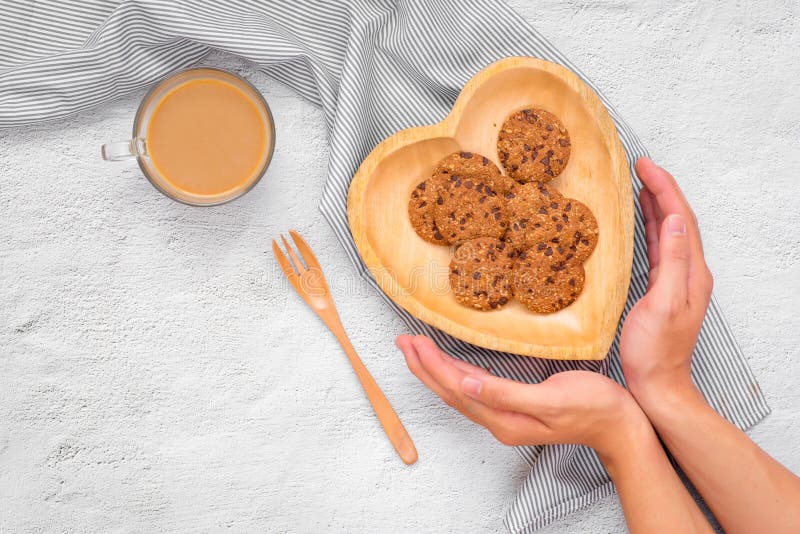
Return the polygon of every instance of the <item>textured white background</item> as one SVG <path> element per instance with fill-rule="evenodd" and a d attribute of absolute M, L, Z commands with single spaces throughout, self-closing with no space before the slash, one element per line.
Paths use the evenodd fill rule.
<path fill-rule="evenodd" d="M 404 328 L 354 271 L 316 207 L 327 167 L 326 139 L 321 112 L 237 59 L 218 55 L 205 62 L 242 71 L 265 93 L 275 116 L 278 138 L 274 161 L 263 182 L 244 198 L 223 208 L 197 209 L 171 202 L 154 190 L 132 164 L 106 164 L 98 156 L 101 142 L 126 138 L 142 91 L 64 121 L 0 132 L 0 531 L 259 531 L 282 532 L 501 532 L 503 511 L 526 472 L 518 455 L 444 406 L 410 375 L 392 341 Z M 720 302 L 774 411 L 752 434 L 757 443 L 796 472 L 800 471 L 800 383 L 798 305 L 800 297 L 800 60 L 800 9 L 794 0 L 761 2 L 665 2 L 620 0 L 600 2 L 515 0 L 511 3 L 603 88 L 661 163 L 675 174 L 698 213 Z M 324 264 L 351 339 L 407 424 L 420 452 L 420 463 L 408 469 L 394 456 L 334 339 L 280 279 L 269 248 L 270 239 L 291 226 L 306 234 Z M 547 528 L 543 532 L 619 532 L 625 525 L 616 497 L 611 497 Z"/>

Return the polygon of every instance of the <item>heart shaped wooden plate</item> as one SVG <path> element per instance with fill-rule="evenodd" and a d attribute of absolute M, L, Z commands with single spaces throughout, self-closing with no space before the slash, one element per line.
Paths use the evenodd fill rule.
<path fill-rule="evenodd" d="M 349 188 L 348 215 L 351 231 L 362 258 L 383 291 L 413 316 L 458 338 L 482 347 L 529 356 L 557 359 L 603 359 L 611 344 L 627 297 L 633 253 L 633 208 L 630 170 L 614 124 L 598 96 L 572 72 L 556 64 L 533 58 L 512 56 L 487 66 L 466 84 L 448 116 L 438 124 L 402 130 L 379 144 L 362 163 Z M 544 109 L 558 116 L 569 131 L 573 150 L 564 172 L 550 183 L 564 194 L 588 204 L 598 220 L 600 235 L 595 251 L 585 264 L 586 286 L 576 302 L 555 314 L 543 315 L 532 313 L 515 301 L 498 311 L 482 312 L 459 305 L 449 289 L 448 274 L 451 249 L 427 243 L 417 236 L 409 221 L 407 211 L 409 196 L 415 186 L 430 175 L 438 160 L 458 149 L 483 154 L 499 165 L 496 143 L 500 126 L 510 113 L 532 107 Z"/>

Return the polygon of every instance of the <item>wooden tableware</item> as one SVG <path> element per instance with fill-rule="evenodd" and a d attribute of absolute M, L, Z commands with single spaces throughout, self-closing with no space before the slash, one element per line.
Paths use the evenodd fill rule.
<path fill-rule="evenodd" d="M 466 84 L 448 116 L 438 124 L 402 130 L 380 143 L 362 163 L 351 184 L 348 199 L 348 221 L 361 257 L 386 295 L 414 316 L 456 337 L 482 347 L 530 356 L 557 359 L 603 359 L 611 345 L 628 293 L 633 253 L 633 204 L 631 178 L 627 160 L 611 117 L 595 93 L 572 72 L 561 66 L 536 58 L 516 57 L 496 61 L 478 73 Z M 544 109 L 557 115 L 569 131 L 573 150 L 564 172 L 549 183 L 565 194 L 588 205 L 598 220 L 600 235 L 597 247 L 586 263 L 586 286 L 576 302 L 561 311 L 548 315 L 534 314 L 515 301 L 497 311 L 482 312 L 459 305 L 449 289 L 447 275 L 451 252 L 447 247 L 427 243 L 415 234 L 406 213 L 411 190 L 430 175 L 438 160 L 458 149 L 482 154 L 499 165 L 496 146 L 500 126 L 510 113 L 532 107 Z"/>
<path fill-rule="evenodd" d="M 307 243 L 297 232 L 290 230 L 290 235 L 299 252 L 299 256 L 285 238 L 280 236 L 291 261 L 286 257 L 275 240 L 271 241 L 273 252 L 281 268 L 291 284 L 300 296 L 328 327 L 340 343 L 358 378 L 387 436 L 401 458 L 407 464 L 414 464 L 418 458 L 416 449 L 408 433 L 384 394 L 355 351 L 344 329 L 336 309 L 320 265 Z"/>

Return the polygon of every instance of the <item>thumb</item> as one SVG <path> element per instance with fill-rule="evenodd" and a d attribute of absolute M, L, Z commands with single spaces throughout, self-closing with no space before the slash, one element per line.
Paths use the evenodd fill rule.
<path fill-rule="evenodd" d="M 680 214 L 671 214 L 665 218 L 661 228 L 661 233 L 659 241 L 659 266 L 658 275 L 652 290 L 657 304 L 672 310 L 679 309 L 687 303 L 688 297 L 688 285 L 690 258 L 691 252 L 687 236 L 685 219 Z"/>
<path fill-rule="evenodd" d="M 463 394 L 487 406 L 498 410 L 525 413 L 532 413 L 545 402 L 544 395 L 538 390 L 539 386 L 535 384 L 526 384 L 490 375 L 468 375 L 462 379 L 460 387 Z"/>

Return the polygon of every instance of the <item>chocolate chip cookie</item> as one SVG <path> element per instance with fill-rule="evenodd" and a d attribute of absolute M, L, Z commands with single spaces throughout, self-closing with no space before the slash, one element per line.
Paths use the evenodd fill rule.
<path fill-rule="evenodd" d="M 508 223 L 505 198 L 497 194 L 487 183 L 474 178 L 452 175 L 438 191 L 434 208 L 434 223 L 446 241 L 454 243 L 479 237 L 489 237 L 500 238 L 505 234 Z"/>
<path fill-rule="evenodd" d="M 571 143 L 568 131 L 555 115 L 540 109 L 524 109 L 509 116 L 501 127 L 497 142 L 498 154 L 501 162 L 509 176 L 522 183 L 533 181 L 547 182 L 560 174 L 566 166 L 569 159 Z"/>
<path fill-rule="evenodd" d="M 480 154 L 464 151 L 460 151 L 451 154 L 442 159 L 437 165 L 432 176 L 443 175 L 448 179 L 453 175 L 465 179 L 479 180 L 485 183 L 498 194 L 504 195 L 517 185 L 517 182 L 508 176 L 502 175 L 500 169 L 486 157 Z"/>
<path fill-rule="evenodd" d="M 597 220 L 589 208 L 581 202 L 574 199 L 564 199 L 561 215 L 562 222 L 566 225 L 565 234 L 560 240 L 559 244 L 568 248 L 573 255 L 576 261 L 583 262 L 589 257 L 595 248 L 598 241 L 599 231 Z"/>
<path fill-rule="evenodd" d="M 507 304 L 512 298 L 512 271 L 516 255 L 512 248 L 496 238 L 482 237 L 463 242 L 455 251 L 450 263 L 449 282 L 455 297 L 463 305 L 483 311 L 497 309 Z"/>
<path fill-rule="evenodd" d="M 566 226 L 562 221 L 552 219 L 557 215 L 557 219 L 562 218 L 559 212 L 563 207 L 564 197 L 555 189 L 540 182 L 531 182 L 518 186 L 511 194 L 508 204 L 509 227 L 504 239 L 512 246 L 521 252 L 542 243 L 557 243 Z"/>
<path fill-rule="evenodd" d="M 424 240 L 434 244 L 445 245 L 449 244 L 437 227 L 434 220 L 434 209 L 436 200 L 438 197 L 440 189 L 445 180 L 441 177 L 435 176 L 419 183 L 412 191 L 409 199 L 408 208 L 408 215 L 412 226 L 417 234 Z"/>
<path fill-rule="evenodd" d="M 582 291 L 585 280 L 585 272 L 581 263 L 576 261 L 555 261 L 553 255 L 547 255 L 540 251 L 531 250 L 519 254 L 515 262 L 512 289 L 516 298 L 531 311 L 538 313 L 553 313 L 567 307 L 575 301 Z"/>

